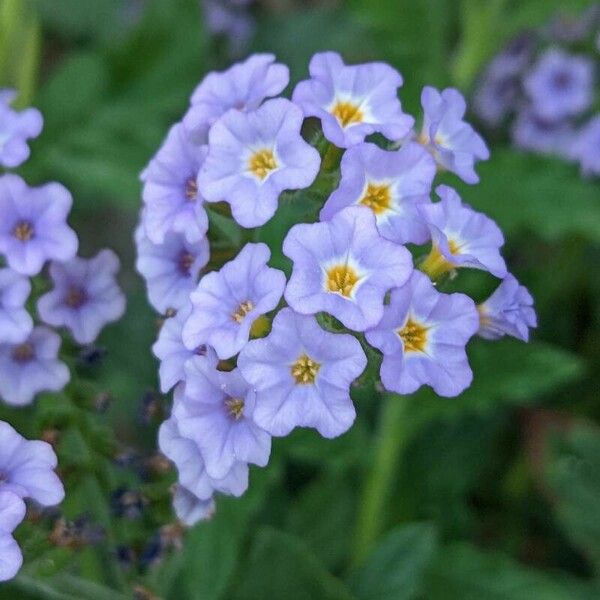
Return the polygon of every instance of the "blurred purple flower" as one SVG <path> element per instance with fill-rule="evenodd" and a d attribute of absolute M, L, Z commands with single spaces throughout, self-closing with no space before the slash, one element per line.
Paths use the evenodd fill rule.
<path fill-rule="evenodd" d="M 512 125 L 510 133 L 514 145 L 518 148 L 543 154 L 554 155 L 569 159 L 573 158 L 574 146 L 576 139 L 576 133 L 572 125 L 568 120 L 558 121 L 549 121 L 541 118 L 529 108 L 520 112 Z"/>
<path fill-rule="evenodd" d="M 12 579 L 17 573 L 22 565 L 23 559 L 21 551 L 16 541 L 11 534 L 14 530 L 23 520 L 25 516 L 26 510 L 25 504 L 21 498 L 12 492 L 3 490 L 0 483 L 0 582 Z"/>
<path fill-rule="evenodd" d="M 339 187 L 331 194 L 320 213 L 321 220 L 328 220 L 345 207 L 356 204 L 368 206 L 376 215 L 378 229 L 381 236 L 391 241 L 401 244 L 409 242 L 419 244 L 425 243 L 429 238 L 429 231 L 415 208 L 418 204 L 430 202 L 429 194 L 436 171 L 435 162 L 429 153 L 418 144 L 410 142 L 397 151 L 386 151 L 373 144 L 359 144 L 350 148 L 344 153 L 341 164 L 341 179 Z"/>
<path fill-rule="evenodd" d="M 458 395 L 469 386 L 472 380 L 472 374 L 465 350 L 466 343 L 477 331 L 479 324 L 478 312 L 472 300 L 464 294 L 442 294 L 437 292 L 428 277 L 415 271 L 408 283 L 401 288 L 392 291 L 389 305 L 385 306 L 383 319 L 375 328 L 366 332 L 367 341 L 383 353 L 383 362 L 381 368 L 381 380 L 387 390 L 403 394 L 413 393 L 424 384 L 431 386 L 438 395 L 449 397 Z"/>
<path fill-rule="evenodd" d="M 584 125 L 577 135 L 573 145 L 572 157 L 579 161 L 582 171 L 585 176 L 600 176 L 600 115 L 597 115 Z"/>
<path fill-rule="evenodd" d="M 214 515 L 216 508 L 213 497 L 205 500 L 201 500 L 186 488 L 181 485 L 176 485 L 173 494 L 173 507 L 178 518 L 185 526 L 191 527 L 201 521 L 210 519 Z"/>
<path fill-rule="evenodd" d="M 361 142 L 369 135 L 378 132 L 392 140 L 399 140 L 409 132 L 414 122 L 413 118 L 403 112 L 397 94 L 398 89 L 403 83 L 402 76 L 394 69 L 385 63 L 375 62 L 346 66 L 340 55 L 334 52 L 324 52 L 313 55 L 309 65 L 310 79 L 298 83 L 293 93 L 293 101 L 301 107 L 306 117 L 313 116 L 320 119 L 325 137 L 338 147 L 346 148 Z"/>
<path fill-rule="evenodd" d="M 588 58 L 569 54 L 558 47 L 547 49 L 524 79 L 524 88 L 532 103 L 532 110 L 541 118 L 548 121 L 555 121 L 580 114 L 588 108 L 593 101 L 594 67 L 593 62 Z"/>
<path fill-rule="evenodd" d="M 238 369 L 226 372 L 217 370 L 210 362 L 198 357 L 191 360 L 186 364 L 185 388 L 173 410 L 180 432 L 186 437 L 194 441 L 200 450 L 208 476 L 216 478 L 225 477 L 237 463 L 249 463 L 264 467 L 268 462 L 271 449 L 271 436 L 263 429 L 256 424 L 253 414 L 255 409 L 256 393 L 243 378 Z"/>
<path fill-rule="evenodd" d="M 179 310 L 176 315 L 165 320 L 161 328 L 159 336 L 152 348 L 154 355 L 160 360 L 159 377 L 162 392 L 166 393 L 178 383 L 185 380 L 185 364 L 192 358 L 196 356 L 204 356 L 210 363 L 216 367 L 218 360 L 216 353 L 212 348 L 206 345 L 201 345 L 193 350 L 189 350 L 184 344 L 182 336 L 183 327 L 192 312 L 191 303 Z"/>
<path fill-rule="evenodd" d="M 68 190 L 58 183 L 49 183 L 39 187 L 28 187 L 20 177 L 11 174 L 0 177 L 0 253 L 4 254 L 10 267 L 21 274 L 32 276 L 38 274 L 47 260 L 66 261 L 74 257 L 77 251 L 78 241 L 75 232 L 67 225 L 66 220 L 72 205 L 72 198 Z"/>
<path fill-rule="evenodd" d="M 495 291 L 487 300 L 478 306 L 480 318 L 480 327 L 478 333 L 481 337 L 492 340 L 499 339 L 505 335 L 509 335 L 526 342 L 529 338 L 529 329 L 537 326 L 537 320 L 535 311 L 533 307 L 533 299 L 527 288 L 521 286 L 514 276 L 508 274 Z"/>
<path fill-rule="evenodd" d="M 285 292 L 286 301 L 295 311 L 305 315 L 325 311 L 337 318 L 347 327 L 356 331 L 362 331 L 375 325 L 382 317 L 384 297 L 387 291 L 404 284 L 412 272 L 412 257 L 405 248 L 382 238 L 377 230 L 374 212 L 363 206 L 351 206 L 340 211 L 328 222 L 296 225 L 290 229 L 283 243 L 283 253 L 293 261 L 293 271 Z"/>
<path fill-rule="evenodd" d="M 198 146 L 191 143 L 182 124 L 178 123 L 170 129 L 166 139 L 141 176 L 143 183 L 144 219 L 145 233 L 153 243 L 162 244 L 167 233 L 171 231 L 183 234 L 190 243 L 199 242 L 205 235 L 208 228 L 208 220 L 201 192 L 198 187 L 197 177 L 208 150 L 207 146 Z"/>
<path fill-rule="evenodd" d="M 61 341 L 60 336 L 48 328 L 39 326 L 34 328 L 31 334 L 23 343 L 15 345 L 7 344 L 0 344 L 0 398 L 10 405 L 19 406 L 30 404 L 38 393 L 46 391 L 51 392 L 61 391 L 68 382 L 70 378 L 69 370 L 65 364 L 58 359 L 58 355 Z"/>
<path fill-rule="evenodd" d="M 265 338 L 254 340 L 248 343 L 241 352 L 238 361 L 239 370 L 256 392 L 256 406 L 254 410 L 254 421 L 273 435 L 284 436 L 296 427 L 311 427 L 317 429 L 322 436 L 332 438 L 340 435 L 349 429 L 354 421 L 356 414 L 349 392 L 350 385 L 365 369 L 367 360 L 359 342 L 350 335 L 329 333 L 321 329 L 314 317 L 298 315 L 291 308 L 284 308 L 275 317 L 271 333 Z"/>
<path fill-rule="evenodd" d="M 183 329 L 183 341 L 190 350 L 205 343 L 214 348 L 220 359 L 227 359 L 237 354 L 248 340 L 253 323 L 260 316 L 276 308 L 281 298 L 285 285 L 285 276 L 283 272 L 266 266 L 271 254 L 267 244 L 246 244 L 235 259 L 225 264 L 220 270 L 209 273 L 202 278 L 197 288 L 191 296 L 193 307 L 192 313 Z"/>
<path fill-rule="evenodd" d="M 178 310 L 188 304 L 190 294 L 196 287 L 201 270 L 209 261 L 209 245 L 207 237 L 193 244 L 186 241 L 183 235 L 171 232 L 167 234 L 163 244 L 154 244 L 146 237 L 142 225 L 136 231 L 135 238 L 137 249 L 137 256 L 136 265 L 137 271 L 145 278 L 150 304 L 159 312 L 164 314 L 171 310 Z"/>
<path fill-rule="evenodd" d="M 49 271 L 54 285 L 53 290 L 45 294 L 39 299 L 37 304 L 39 315 L 44 322 L 55 327 L 65 326 L 78 344 L 90 344 L 96 339 L 105 325 L 121 318 L 125 312 L 126 300 L 116 281 L 116 275 L 120 266 L 119 258 L 112 250 L 104 249 L 93 258 L 87 259 L 77 257 L 66 263 L 51 263 Z"/>
<path fill-rule="evenodd" d="M 421 101 L 424 113 L 423 126 L 418 140 L 429 149 L 440 166 L 456 174 L 467 183 L 473 184 L 478 182 L 479 178 L 474 169 L 475 160 L 487 160 L 489 156 L 489 151 L 483 139 L 464 119 L 466 108 L 466 103 L 462 94 L 453 88 L 447 88 L 440 93 L 433 87 L 427 86 L 422 90 Z"/>
<path fill-rule="evenodd" d="M 252 111 L 257 109 L 266 98 L 276 96 L 283 91 L 289 81 L 289 71 L 287 66 L 275 62 L 275 56 L 271 54 L 254 54 L 244 61 L 233 65 L 227 71 L 209 73 L 192 93 L 191 106 L 184 118 L 183 123 L 195 141 L 206 143 L 209 129 L 219 118 L 232 108 L 242 111 Z"/>
<path fill-rule="evenodd" d="M 53 506 L 61 502 L 64 497 L 64 489 L 60 480 L 54 471 L 57 466 L 57 457 L 51 445 L 45 442 L 36 440 L 30 441 L 24 438 L 7 423 L 0 421 L 0 492 L 9 491 L 24 499 L 30 498 L 43 506 Z"/>
<path fill-rule="evenodd" d="M 277 98 L 266 102 L 255 111 L 245 112 L 230 110 L 211 129 L 209 135 L 209 151 L 198 178 L 198 184 L 208 202 L 226 201 L 230 204 L 233 216 L 240 225 L 248 228 L 262 226 L 276 213 L 280 193 L 287 189 L 304 189 L 314 181 L 319 169 L 320 157 L 316 149 L 305 142 L 300 134 L 303 119 L 302 112 L 287 99 Z"/>
<path fill-rule="evenodd" d="M 162 453 L 175 464 L 179 475 L 179 483 L 199 500 L 210 500 L 216 491 L 228 495 L 241 496 L 248 487 L 248 465 L 241 462 L 235 463 L 230 470 L 222 478 L 213 478 L 208 475 L 201 452 L 194 440 L 183 435 L 180 430 L 178 420 L 173 416 L 161 425 L 159 432 L 159 447 Z M 178 386 L 175 391 L 174 405 L 179 407 L 183 394 L 183 386 Z"/>
<path fill-rule="evenodd" d="M 488 271 L 500 279 L 506 275 L 506 264 L 500 253 L 500 248 L 504 243 L 502 232 L 493 220 L 481 213 L 475 211 L 462 202 L 455 190 L 442 184 L 435 189 L 442 201 L 422 206 L 419 209 L 430 230 L 432 241 L 432 249 L 429 255 L 421 265 L 421 269 L 435 279 L 444 273 L 460 267 L 468 267 Z"/>
<path fill-rule="evenodd" d="M 42 131 L 43 123 L 42 115 L 37 109 L 31 108 L 18 112 L 10 107 L 17 94 L 14 90 L 4 89 L 0 91 L 0 165 L 9 168 L 17 167 L 29 158 L 30 152 L 27 142 L 28 139 L 36 138 Z"/>
<path fill-rule="evenodd" d="M 8 268 L 0 269 L 0 343 L 20 343 L 27 339 L 33 328 L 33 320 L 25 308 L 25 304 L 31 291 L 31 285 L 28 279 Z"/>

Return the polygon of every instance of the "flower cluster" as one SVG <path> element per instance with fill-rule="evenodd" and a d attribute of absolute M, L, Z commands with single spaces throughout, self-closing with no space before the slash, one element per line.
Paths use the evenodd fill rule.
<path fill-rule="evenodd" d="M 513 143 L 516 147 L 536 153 L 553 155 L 579 163 L 582 173 L 587 176 L 600 176 L 600 114 L 593 112 L 597 110 L 598 42 L 600 35 L 600 4 L 594 4 L 578 18 L 560 16 L 538 30 L 528 31 L 517 36 L 490 62 L 481 78 L 474 97 L 474 109 L 479 118 L 491 129 L 499 130 L 507 125 Z"/>
<path fill-rule="evenodd" d="M 248 486 L 249 465 L 266 466 L 273 437 L 287 436 L 297 427 L 315 428 L 325 438 L 340 436 L 352 426 L 357 413 L 350 394 L 353 386 L 372 385 L 378 374 L 386 391 L 407 395 L 426 385 L 442 396 L 456 396 L 469 386 L 473 377 L 464 347 L 475 334 L 492 340 L 507 334 L 525 340 L 536 319 L 531 296 L 508 271 L 500 250 L 505 240 L 496 223 L 464 203 L 452 187 L 433 184 L 437 171 L 449 171 L 468 183 L 477 183 L 476 163 L 490 156 L 485 142 L 465 119 L 466 101 L 456 89 L 423 89 L 421 125 L 404 112 L 397 93 L 403 77 L 386 63 L 346 65 L 338 54 L 328 52 L 315 55 L 309 65 L 310 78 L 297 84 L 289 100 L 277 96 L 288 85 L 288 70 L 270 55 L 255 55 L 225 71 L 210 73 L 194 91 L 188 113 L 173 128 L 143 174 L 143 207 L 136 237 L 139 271 L 146 281 L 150 303 L 164 318 L 153 352 L 158 359 L 161 391 L 175 390 L 171 415 L 160 428 L 159 448 L 177 467 L 179 478 L 174 504 L 181 521 L 190 524 L 213 513 L 215 494 L 241 495 Z M 443 283 L 465 267 L 485 272 L 503 281 L 489 299 L 478 306 L 464 293 L 441 293 Z M 314 209 L 311 216 L 292 226 L 284 219 L 285 237 L 281 248 L 260 243 L 261 228 L 295 199 Z M 268 265 L 276 252 L 278 266 L 289 260 L 289 273 Z M 238 232 L 221 240 L 223 230 Z M 239 238 L 248 241 L 240 249 L 235 247 Z"/>
<path fill-rule="evenodd" d="M 125 298 L 115 280 L 120 262 L 111 250 L 103 250 L 91 259 L 77 258 L 78 238 L 67 222 L 73 199 L 66 188 L 55 182 L 32 188 L 15 173 L 0 174 L 0 401 L 18 407 L 31 404 L 39 392 L 60 392 L 70 380 L 70 370 L 60 357 L 61 337 L 57 329 L 65 328 L 76 343 L 86 345 L 94 341 L 104 325 L 121 317 L 125 308 Z M 7 423 L 0 421 L 0 581 L 13 577 L 21 566 L 21 552 L 11 533 L 25 516 L 24 499 L 30 498 L 44 507 L 60 503 L 64 495 L 62 484 L 54 472 L 58 459 L 47 442 L 25 440 Z M 41 134 L 42 117 L 35 108 L 17 112 L 10 106 L 16 95 L 8 89 L 0 92 L 0 165 L 9 168 L 18 167 L 29 155 L 27 140 Z"/>
<path fill-rule="evenodd" d="M 21 177 L 13 173 L 6 173 L 0 177 L 0 259 L 5 263 L 0 268 L 0 399 L 9 405 L 22 406 L 31 403 L 37 394 L 44 391 L 61 391 L 70 379 L 68 367 L 59 359 L 60 335 L 48 327 L 66 328 L 77 344 L 91 344 L 105 325 L 120 318 L 125 310 L 125 299 L 116 282 L 119 260 L 111 250 L 103 250 L 91 259 L 77 258 L 78 238 L 66 221 L 72 206 L 72 196 L 64 186 L 54 182 L 31 188 Z M 20 113 L 14 112 L 9 106 L 15 94 L 4 90 L 0 95 L 0 140 L 4 140 L 0 149 L 0 162 L 6 166 L 17 166 L 30 154 L 25 140 L 40 134 L 42 126 L 42 117 L 36 109 L 28 109 Z M 49 277 L 53 287 L 35 299 L 31 297 L 33 289 L 48 288 L 46 282 L 32 285 L 31 280 L 40 278 L 42 271 L 47 264 Z M 35 303 L 41 324 L 36 324 L 26 307 Z"/>
<path fill-rule="evenodd" d="M 64 495 L 63 485 L 54 471 L 57 465 L 57 458 L 51 446 L 44 441 L 28 441 L 20 435 L 7 423 L 0 421 L 0 581 L 11 579 L 21 567 L 22 557 L 20 549 L 11 533 L 24 520 L 26 508 L 23 500 L 30 499 L 43 506 L 52 506 L 62 502 Z"/>

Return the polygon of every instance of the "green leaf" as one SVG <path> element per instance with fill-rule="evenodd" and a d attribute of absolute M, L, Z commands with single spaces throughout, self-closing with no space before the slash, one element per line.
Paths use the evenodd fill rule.
<path fill-rule="evenodd" d="M 233 596 L 235 600 L 277 599 L 294 600 L 352 600 L 353 596 L 342 582 L 323 568 L 318 560 L 300 540 L 292 535 L 280 532 L 271 528 L 266 527 L 259 530 L 256 536 L 248 558 L 242 578 Z"/>
<path fill-rule="evenodd" d="M 454 178 L 452 184 L 460 188 L 463 199 L 474 207 L 496 220 L 506 235 L 521 231 L 531 232 L 548 240 L 555 240 L 572 233 L 584 235 L 593 241 L 600 242 L 600 213 L 599 188 L 597 183 L 581 177 L 577 168 L 560 160 L 531 155 L 505 149 L 494 149 L 490 160 L 477 167 L 481 180 L 477 186 L 458 185 Z"/>
<path fill-rule="evenodd" d="M 352 542 L 353 528 L 358 490 L 353 479 L 331 469 L 325 471 L 321 477 L 317 478 L 304 488 L 288 509 L 286 529 L 306 542 L 326 567 L 332 569 L 343 565 L 349 547 Z"/>
<path fill-rule="evenodd" d="M 505 338 L 495 342 L 477 339 L 469 347 L 469 357 L 474 376 L 473 384 L 458 397 L 448 400 L 437 397 L 429 390 L 422 390 L 415 395 L 420 399 L 416 407 L 442 415 L 460 415 L 464 410 L 479 411 L 494 410 L 499 404 L 523 406 L 537 404 L 543 396 L 578 378 L 583 373 L 583 364 L 580 358 L 573 353 L 542 342 L 531 342 L 527 344 L 513 339 Z"/>
<path fill-rule="evenodd" d="M 598 508 L 600 504 L 600 433 L 597 428 L 585 425 L 580 425 L 555 440 L 550 447 L 550 451 L 545 470 L 546 483 L 550 488 L 550 496 L 559 522 L 565 533 L 593 564 L 598 574 L 600 574 L 600 514 Z"/>
<path fill-rule="evenodd" d="M 425 573 L 433 559 L 437 549 L 437 539 L 432 525 L 423 523 L 414 523 L 397 527 L 383 538 L 368 557 L 364 566 L 351 577 L 352 587 L 359 600 L 407 600 L 421 596 Z"/>
<path fill-rule="evenodd" d="M 447 547 L 439 554 L 428 576 L 425 597 L 429 600 L 564 600 L 592 599 L 596 597 L 591 588 L 573 578 L 555 576 L 523 566 L 505 555 L 495 552 L 484 552 L 467 543 L 455 543 Z"/>

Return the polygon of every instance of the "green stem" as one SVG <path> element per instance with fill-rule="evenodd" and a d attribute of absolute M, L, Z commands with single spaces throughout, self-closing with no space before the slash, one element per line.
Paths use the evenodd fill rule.
<path fill-rule="evenodd" d="M 370 551 L 375 541 L 385 526 L 388 513 L 386 509 L 395 475 L 403 452 L 410 440 L 416 424 L 410 414 L 411 400 L 410 396 L 402 396 L 386 393 L 380 417 L 379 431 L 376 441 L 375 456 L 364 485 L 357 522 L 352 559 L 352 566 L 358 565 Z"/>

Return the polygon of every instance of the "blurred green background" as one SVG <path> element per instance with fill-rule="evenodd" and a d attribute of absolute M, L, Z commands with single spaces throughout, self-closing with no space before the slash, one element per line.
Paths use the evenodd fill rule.
<path fill-rule="evenodd" d="M 497 220 L 507 236 L 506 256 L 512 271 L 534 294 L 540 324 L 528 346 L 511 339 L 494 344 L 477 339 L 469 348 L 476 382 L 458 399 L 439 399 L 426 391 L 404 399 L 380 394 L 358 399 L 359 418 L 350 432 L 331 442 L 303 430 L 275 443 L 270 467 L 252 472 L 250 491 L 241 500 L 221 500 L 216 518 L 187 532 L 185 547 L 147 570 L 130 572 L 125 578 L 160 598 L 209 600 L 267 598 L 354 600 L 431 599 L 566 599 L 600 597 L 600 312 L 600 184 L 582 180 L 576 167 L 495 145 L 490 160 L 478 168 L 482 183 L 469 187 L 449 179 L 468 202 Z M 115 399 L 107 416 L 121 443 L 150 451 L 155 446 L 156 424 L 140 428 L 139 415 L 143 394 L 156 388 L 156 365 L 149 350 L 157 331 L 156 317 L 146 304 L 142 281 L 135 275 L 132 236 L 140 204 L 139 174 L 172 124 L 184 114 L 191 91 L 208 70 L 226 68 L 232 59 L 227 42 L 210 35 L 198 0 L 0 0 L 0 85 L 19 88 L 21 105 L 36 105 L 45 116 L 45 132 L 32 145 L 32 157 L 21 171 L 31 185 L 55 179 L 70 187 L 75 199 L 73 218 L 84 256 L 110 245 L 123 257 L 122 282 L 130 299 L 127 317 L 100 338 L 109 353 L 97 376 Z M 336 49 L 350 62 L 384 59 L 400 70 L 406 82 L 400 93 L 406 111 L 416 114 L 422 85 L 455 86 L 468 94 L 485 62 L 521 29 L 540 26 L 560 9 L 575 13 L 591 3 L 559 0 L 264 0 L 251 5 L 255 31 L 243 52 L 268 51 L 290 66 L 293 82 L 305 77 L 310 56 L 317 50 Z M 122 598 L 93 586 L 78 588 L 73 580 L 44 579 L 43 563 L 0 591 L 1 598 Z M 71 558 L 60 569 L 110 587 L 119 583 Z M 466 278 L 464 284 L 482 299 L 490 284 Z"/>

